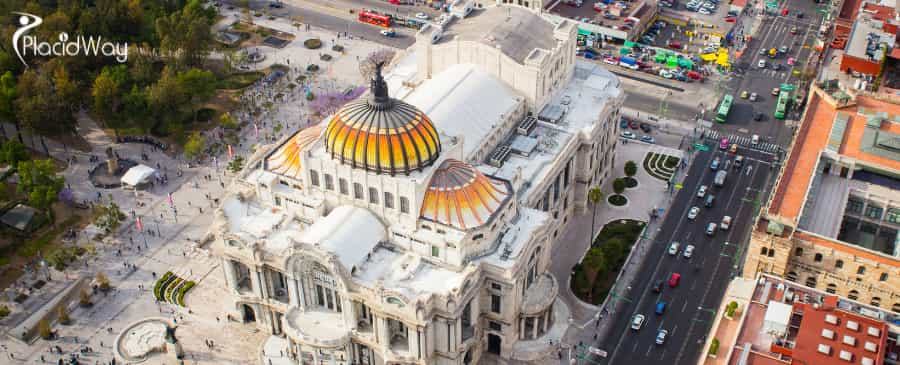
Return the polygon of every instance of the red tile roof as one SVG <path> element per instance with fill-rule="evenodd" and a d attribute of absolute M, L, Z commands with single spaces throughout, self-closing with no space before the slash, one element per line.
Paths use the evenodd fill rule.
<path fill-rule="evenodd" d="M 838 365 L 861 364 L 863 357 L 872 359 L 874 365 L 883 365 L 887 335 L 887 325 L 883 322 L 845 311 L 826 307 L 816 308 L 812 305 L 804 303 L 794 303 L 795 312 L 802 311 L 803 315 L 798 331 L 793 351 L 794 359 L 794 364 Z M 824 354 L 818 351 L 819 344 L 830 345 L 830 354 Z M 841 351 L 852 353 L 852 358 L 849 362 L 840 358 Z M 827 315 L 833 315 L 838 318 L 837 325 L 825 321 Z M 866 342 L 874 343 L 877 347 L 874 353 L 865 348 Z M 832 340 L 823 336 L 823 329 L 831 330 L 834 334 Z M 848 324 L 851 320 L 859 325 L 857 330 L 849 329 Z M 853 337 L 854 345 L 844 343 L 845 336 Z M 878 330 L 878 336 L 873 336 L 868 333 L 870 327 Z"/>
<path fill-rule="evenodd" d="M 895 10 L 891 7 L 872 4 L 867 4 L 863 8 L 864 12 L 872 14 L 872 18 L 882 21 L 889 19 L 893 19 L 895 15 Z"/>

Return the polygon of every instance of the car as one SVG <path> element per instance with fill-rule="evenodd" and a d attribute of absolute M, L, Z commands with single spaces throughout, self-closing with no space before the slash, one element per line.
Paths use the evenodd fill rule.
<path fill-rule="evenodd" d="M 666 305 L 667 307 L 667 302 L 663 301 L 659 301 L 658 303 L 657 301 L 656 307 L 654 313 L 657 315 L 662 315 L 665 313 Z"/>
<path fill-rule="evenodd" d="M 629 121 L 628 126 L 629 124 L 629 128 L 634 129 L 636 129 L 635 130 L 639 128 L 639 123 L 635 121 Z"/>
<path fill-rule="evenodd" d="M 743 156 L 737 156 L 734 161 L 733 167 L 736 169 L 740 169 L 743 166 L 744 158 Z"/>
<path fill-rule="evenodd" d="M 780 71 L 782 68 L 782 66 L 783 65 L 775 63 L 777 64 L 773 64 L 773 69 L 776 71 Z"/>
<path fill-rule="evenodd" d="M 668 23 L 665 21 L 660 21 L 662 20 L 655 22 L 655 26 L 659 27 L 660 28 L 664 28 L 668 26 Z"/>
<path fill-rule="evenodd" d="M 771 95 L 776 96 L 778 96 L 780 92 L 780 89 L 778 87 L 774 87 L 771 92 Z"/>
<path fill-rule="evenodd" d="M 721 162 L 721 161 L 719 157 L 715 157 L 717 158 L 714 158 L 710 165 L 710 169 L 714 171 L 718 169 Z"/>
<path fill-rule="evenodd" d="M 751 145 L 755 145 L 759 144 L 759 139 L 760 139 L 759 135 L 755 134 L 751 136 Z"/>
<path fill-rule="evenodd" d="M 630 139 L 637 139 L 637 135 L 632 132 L 628 131 L 625 131 L 621 133 L 621 137 L 623 138 Z"/>
<path fill-rule="evenodd" d="M 764 48 L 760 48 L 758 54 L 761 55 L 765 55 L 766 53 L 766 49 Z"/>
<path fill-rule="evenodd" d="M 671 8 L 672 6 L 672 4 L 668 2 L 664 1 L 660 1 L 658 4 L 658 6 L 667 8 Z"/>
<path fill-rule="evenodd" d="M 687 245 L 683 253 L 683 257 L 687 259 L 690 259 L 694 250 L 695 247 L 692 245 Z"/>
<path fill-rule="evenodd" d="M 743 99 L 747 99 L 749 96 L 749 92 L 745 90 L 741 92 L 740 97 Z"/>
<path fill-rule="evenodd" d="M 679 243 L 675 241 L 671 242 L 669 247 L 668 250 L 668 254 L 672 256 L 673 256 L 677 255 L 680 245 L 680 243 Z"/>
<path fill-rule="evenodd" d="M 383 36 L 390 37 L 394 37 L 396 36 L 396 32 L 392 30 L 381 30 L 380 33 Z"/>
<path fill-rule="evenodd" d="M 767 68 L 766 67 L 766 61 L 764 59 L 760 59 L 758 62 L 757 67 L 761 69 Z"/>
<path fill-rule="evenodd" d="M 784 45 L 780 47 L 779 46 L 778 52 L 783 53 L 781 54 L 788 53 L 790 51 L 789 47 L 788 47 Z"/>
<path fill-rule="evenodd" d="M 698 13 L 705 15 L 711 15 L 712 13 L 711 11 L 705 8 L 700 8 L 698 11 Z"/>
<path fill-rule="evenodd" d="M 680 49 L 682 48 L 682 44 L 681 43 L 677 41 L 672 41 L 674 42 L 669 43 L 668 47 L 672 49 Z"/>
<path fill-rule="evenodd" d="M 738 145 L 733 143 L 729 149 L 729 153 L 732 154 L 737 154 L 738 150 Z"/>
<path fill-rule="evenodd" d="M 793 35 L 797 34 L 798 30 L 798 29 L 796 26 L 792 26 L 790 30 L 790 33 Z"/>
<path fill-rule="evenodd" d="M 628 128 L 629 124 L 628 120 L 627 120 L 623 118 L 621 119 L 620 120 L 620 127 L 621 129 L 625 129 Z"/>
<path fill-rule="evenodd" d="M 640 140 L 643 142 L 651 144 L 655 144 L 655 140 L 653 137 L 646 135 L 644 135 L 640 137 Z"/>
<path fill-rule="evenodd" d="M 754 115 L 753 119 L 756 121 L 760 121 L 763 119 L 764 115 L 762 112 L 756 112 Z"/>
<path fill-rule="evenodd" d="M 608 58 L 604 58 L 603 62 L 609 64 L 613 65 L 617 65 L 619 61 L 612 57 L 606 57 Z"/>
<path fill-rule="evenodd" d="M 736 17 L 728 17 L 724 18 L 725 22 L 732 23 L 736 22 Z"/>
<path fill-rule="evenodd" d="M 663 69 L 659 71 L 659 76 L 669 79 L 673 78 L 673 74 L 667 70 Z"/>
<path fill-rule="evenodd" d="M 668 282 L 669 286 L 673 288 L 677 287 L 680 281 L 681 274 L 677 273 L 677 272 L 673 272 L 670 277 L 670 278 Z"/>
<path fill-rule="evenodd" d="M 611 20 L 614 20 L 618 18 L 614 15 L 609 13 L 605 13 L 604 15 L 603 13 L 603 18 Z"/>
<path fill-rule="evenodd" d="M 726 15 L 732 17 L 736 17 L 739 13 L 738 11 L 734 10 L 729 10 Z"/>
<path fill-rule="evenodd" d="M 269 4 L 269 7 L 278 9 L 283 8 L 284 5 L 279 1 L 274 1 Z"/>
<path fill-rule="evenodd" d="M 655 343 L 658 345 L 662 345 L 665 343 L 668 333 L 668 331 L 664 329 L 659 329 L 656 336 Z"/>
<path fill-rule="evenodd" d="M 705 207 L 712 207 L 714 203 L 715 199 L 715 196 L 713 195 L 707 195 L 704 204 Z"/>
<path fill-rule="evenodd" d="M 706 195 L 708 188 L 706 185 L 701 185 L 698 190 L 697 195 L 698 198 L 702 198 Z"/>
<path fill-rule="evenodd" d="M 706 230 L 706 234 L 709 236 L 713 236 L 716 232 L 717 228 L 717 224 L 713 222 L 710 222 L 707 227 Z"/>
<path fill-rule="evenodd" d="M 641 314 L 636 314 L 633 318 L 631 324 L 631 329 L 636 330 L 640 330 L 644 322 L 645 318 L 645 316 Z"/>
<path fill-rule="evenodd" d="M 710 11 L 714 11 L 715 10 L 717 5 L 714 4 L 710 2 L 706 2 L 701 5 L 701 7 Z"/>
<path fill-rule="evenodd" d="M 699 207 L 693 206 L 689 211 L 687 215 L 687 218 L 690 220 L 694 220 L 698 215 L 700 210 Z"/>
<path fill-rule="evenodd" d="M 428 20 L 430 17 L 426 14 L 422 12 L 421 12 L 414 14 L 415 18 L 417 18 L 423 20 Z"/>
<path fill-rule="evenodd" d="M 804 18 L 805 14 L 802 12 L 797 12 L 796 17 L 800 19 Z"/>
<path fill-rule="evenodd" d="M 661 280 L 656 280 L 658 281 L 654 282 L 652 289 L 654 293 L 661 293 L 663 286 L 663 281 Z"/>
<path fill-rule="evenodd" d="M 724 216 L 720 225 L 720 228 L 723 230 L 728 230 L 732 221 L 732 218 L 733 217 L 725 215 L 727 216 Z"/>
<path fill-rule="evenodd" d="M 639 126 L 642 131 L 646 133 L 650 133 L 652 130 L 652 128 L 650 124 L 644 123 L 640 123 Z"/>
<path fill-rule="evenodd" d="M 787 61 L 787 64 L 790 65 L 794 65 L 796 61 L 794 57 L 789 57 Z"/>

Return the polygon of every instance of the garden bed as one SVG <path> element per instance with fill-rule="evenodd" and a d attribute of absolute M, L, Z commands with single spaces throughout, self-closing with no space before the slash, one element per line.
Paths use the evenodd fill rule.
<path fill-rule="evenodd" d="M 618 206 L 624 206 L 628 201 L 627 197 L 623 195 L 612 195 L 608 197 L 608 201 L 611 205 Z"/>
<path fill-rule="evenodd" d="M 626 184 L 626 187 L 630 189 L 634 188 L 638 186 L 638 182 L 635 178 L 631 177 L 624 177 L 623 180 Z"/>
<path fill-rule="evenodd" d="M 601 304 L 609 293 L 614 284 L 619 272 L 624 264 L 632 247 L 639 237 L 645 226 L 645 222 L 633 220 L 619 220 L 606 224 L 597 235 L 581 263 L 577 264 L 573 269 L 574 273 L 570 285 L 573 293 L 583 301 L 594 304 Z"/>

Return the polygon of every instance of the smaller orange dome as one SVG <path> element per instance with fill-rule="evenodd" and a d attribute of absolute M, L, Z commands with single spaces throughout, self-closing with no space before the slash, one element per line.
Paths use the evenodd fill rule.
<path fill-rule="evenodd" d="M 319 139 L 324 129 L 323 124 L 318 124 L 300 131 L 267 158 L 267 166 L 269 170 L 275 173 L 294 178 L 300 178 L 302 173 L 301 164 L 301 160 L 302 152 L 310 145 Z"/>
<path fill-rule="evenodd" d="M 486 224 L 511 196 L 512 190 L 508 182 L 486 176 L 469 164 L 455 159 L 447 159 L 438 168 L 431 179 L 423 201 L 420 213 L 421 218 L 457 228 L 464 229 L 474 228 Z"/>

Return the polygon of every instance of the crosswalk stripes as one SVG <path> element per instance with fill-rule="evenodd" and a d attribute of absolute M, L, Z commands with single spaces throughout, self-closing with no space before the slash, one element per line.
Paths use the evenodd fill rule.
<path fill-rule="evenodd" d="M 779 146 L 775 144 L 766 142 L 758 142 L 756 145 L 752 144 L 752 138 L 744 136 L 728 135 L 727 137 L 730 143 L 735 143 L 741 146 L 770 153 L 774 153 L 778 150 Z M 713 141 L 717 144 L 721 140 L 722 136 L 720 132 L 713 130 L 707 130 L 705 133 L 705 137 Z"/>

